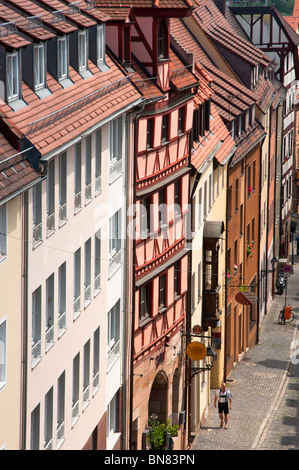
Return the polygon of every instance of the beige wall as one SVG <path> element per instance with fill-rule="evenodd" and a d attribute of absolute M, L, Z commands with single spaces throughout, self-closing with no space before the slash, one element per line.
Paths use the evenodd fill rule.
<path fill-rule="evenodd" d="M 21 197 L 17 197 L 7 203 L 7 228 L 8 238 L 7 242 L 8 256 L 0 262 L 0 322 L 6 321 L 7 345 L 6 352 L 7 356 L 7 369 L 6 384 L 0 389 L 0 448 L 4 448 L 8 450 L 15 450 L 19 449 L 19 426 L 20 404 L 20 368 L 21 346 L 21 239 L 22 235 L 21 230 Z"/>

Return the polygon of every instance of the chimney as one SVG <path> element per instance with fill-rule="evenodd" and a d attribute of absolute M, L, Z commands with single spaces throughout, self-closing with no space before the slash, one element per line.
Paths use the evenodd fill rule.
<path fill-rule="evenodd" d="M 218 8 L 223 15 L 225 16 L 225 12 L 226 0 L 214 0 L 215 3 Z"/>

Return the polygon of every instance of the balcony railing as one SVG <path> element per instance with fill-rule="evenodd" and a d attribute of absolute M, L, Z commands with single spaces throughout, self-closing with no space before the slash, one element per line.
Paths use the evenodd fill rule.
<path fill-rule="evenodd" d="M 54 212 L 50 214 L 49 214 L 47 218 L 47 236 L 55 230 L 55 213 Z"/>
<path fill-rule="evenodd" d="M 38 362 L 41 357 L 41 340 L 38 340 L 32 344 L 32 367 L 34 367 L 37 362 Z"/>
<path fill-rule="evenodd" d="M 114 345 L 108 352 L 107 359 L 107 369 L 109 369 L 115 360 L 119 355 L 120 353 L 120 340 L 118 340 Z"/>
<path fill-rule="evenodd" d="M 58 337 L 59 337 L 63 334 L 66 329 L 66 312 L 62 312 L 58 318 Z"/>
<path fill-rule="evenodd" d="M 121 174 L 122 170 L 122 159 L 112 159 L 114 160 L 110 161 L 109 170 L 109 182 L 111 183 Z"/>
<path fill-rule="evenodd" d="M 44 450 L 52 450 L 52 446 L 53 440 L 51 437 L 51 439 L 47 441 L 46 439 L 44 442 Z"/>
<path fill-rule="evenodd" d="M 56 447 L 58 450 L 60 446 L 61 446 L 65 439 L 64 433 L 65 428 L 65 424 L 64 421 L 60 423 L 57 423 L 56 436 Z"/>
<path fill-rule="evenodd" d="M 46 351 L 51 347 L 54 342 L 54 325 L 50 325 L 52 326 L 48 326 L 46 330 Z"/>
<path fill-rule="evenodd" d="M 95 395 L 95 394 L 99 388 L 99 382 L 100 374 L 98 370 L 94 375 L 92 381 L 93 391 L 93 395 Z"/>
<path fill-rule="evenodd" d="M 84 292 L 84 307 L 87 307 L 89 304 L 91 300 L 91 285 L 87 285 L 89 286 L 85 287 Z"/>
<path fill-rule="evenodd" d="M 88 405 L 90 402 L 90 388 L 88 384 L 84 389 L 83 387 L 83 409 L 85 409 Z"/>
<path fill-rule="evenodd" d="M 77 193 L 76 192 L 75 197 L 74 204 L 75 208 L 75 212 L 76 212 L 81 209 L 81 191 Z"/>
<path fill-rule="evenodd" d="M 96 177 L 95 182 L 95 192 L 96 194 L 100 193 L 100 192 L 102 188 L 102 186 L 101 175 L 100 175 Z"/>
<path fill-rule="evenodd" d="M 72 427 L 75 424 L 79 417 L 79 400 L 76 401 L 76 402 L 72 404 Z"/>
<path fill-rule="evenodd" d="M 86 186 L 85 187 L 85 204 L 86 204 L 92 200 L 92 194 L 91 196 L 92 188 L 91 183 L 90 183 Z"/>
<path fill-rule="evenodd" d="M 96 295 L 100 292 L 101 288 L 101 274 L 99 273 L 94 279 L 94 295 Z"/>
<path fill-rule="evenodd" d="M 65 203 L 59 207 L 59 221 L 60 225 L 67 220 L 67 204 Z"/>
<path fill-rule="evenodd" d="M 115 254 L 113 256 L 109 261 L 108 268 L 108 277 L 110 278 L 116 271 L 119 267 L 121 263 L 121 250 L 120 250 Z"/>
<path fill-rule="evenodd" d="M 81 313 L 81 296 L 78 296 L 78 297 L 74 299 L 73 306 L 73 319 L 75 320 Z"/>
<path fill-rule="evenodd" d="M 42 223 L 39 223 L 33 227 L 33 246 L 36 246 L 41 240 L 42 242 Z"/>

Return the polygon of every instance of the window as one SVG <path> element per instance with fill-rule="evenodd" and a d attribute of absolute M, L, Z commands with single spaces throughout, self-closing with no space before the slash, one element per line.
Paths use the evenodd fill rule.
<path fill-rule="evenodd" d="M 88 68 L 88 60 L 87 39 L 87 32 L 88 31 L 84 30 L 83 31 L 79 31 L 78 36 L 78 54 L 79 72 L 86 71 Z"/>
<path fill-rule="evenodd" d="M 169 120 L 169 115 L 164 115 L 162 118 L 162 125 L 161 138 L 161 142 L 163 143 L 167 141 L 168 139 Z"/>
<path fill-rule="evenodd" d="M 35 246 L 40 242 L 42 241 L 42 183 L 38 183 L 38 184 L 34 186 L 33 191 L 33 246 Z"/>
<path fill-rule="evenodd" d="M 98 65 L 102 64 L 105 60 L 105 25 L 103 24 L 97 26 L 97 59 Z"/>
<path fill-rule="evenodd" d="M 49 163 L 48 171 L 47 186 L 47 236 L 49 236 L 55 229 L 55 162 L 56 161 L 52 160 Z"/>
<path fill-rule="evenodd" d="M 158 59 L 168 58 L 167 44 L 168 42 L 168 35 L 167 28 L 164 22 L 159 23 L 158 34 Z"/>
<path fill-rule="evenodd" d="M 19 56 L 18 52 L 13 52 L 6 55 L 7 78 L 7 98 L 9 102 L 15 99 L 19 98 L 19 89 L 20 85 L 19 72 Z"/>
<path fill-rule="evenodd" d="M 174 183 L 174 207 L 175 215 L 180 215 L 181 213 L 181 201 L 180 186 L 180 182 L 179 180 Z"/>
<path fill-rule="evenodd" d="M 63 37 L 58 39 L 58 80 L 62 80 L 68 78 L 68 39 L 67 37 Z"/>
<path fill-rule="evenodd" d="M 8 254 L 7 253 L 7 205 L 5 204 L 0 206 L 0 259 Z"/>
<path fill-rule="evenodd" d="M 0 322 L 0 390 L 6 384 L 7 376 L 7 323 L 6 319 L 1 319 Z"/>
<path fill-rule="evenodd" d="M 72 426 L 75 426 L 74 425 L 79 418 L 79 396 L 80 374 L 80 354 L 79 352 L 73 360 L 73 373 L 72 394 Z"/>
<path fill-rule="evenodd" d="M 93 395 L 96 393 L 99 387 L 99 378 L 100 358 L 100 330 L 99 326 L 95 332 L 94 331 L 93 342 Z"/>
<path fill-rule="evenodd" d="M 159 277 L 159 311 L 163 311 L 166 307 L 166 274 L 165 274 Z"/>
<path fill-rule="evenodd" d="M 201 268 L 201 263 L 200 261 L 198 265 L 198 269 L 197 286 L 197 292 L 198 296 L 197 301 L 199 302 L 201 298 L 201 288 L 202 290 L 201 281 L 201 275 L 202 277 Z"/>
<path fill-rule="evenodd" d="M 95 249 L 95 257 L 94 276 L 94 295 L 96 296 L 99 292 L 101 288 L 101 230 L 98 230 L 95 235 L 94 239 Z"/>
<path fill-rule="evenodd" d="M 145 284 L 147 285 L 141 287 L 139 293 L 139 322 L 141 322 L 148 318 L 150 315 L 150 308 L 151 288 L 151 284 Z"/>
<path fill-rule="evenodd" d="M 167 225 L 167 189 L 165 188 L 159 191 L 159 226 L 162 227 Z"/>
<path fill-rule="evenodd" d="M 74 254 L 74 294 L 73 311 L 74 319 L 75 319 L 80 315 L 81 311 L 81 248 L 79 248 Z"/>
<path fill-rule="evenodd" d="M 30 449 L 33 450 L 39 450 L 40 430 L 40 403 L 33 411 L 31 414 L 31 430 Z"/>
<path fill-rule="evenodd" d="M 65 332 L 66 328 L 66 262 L 65 262 L 59 267 L 58 274 L 58 337 L 59 337 Z"/>
<path fill-rule="evenodd" d="M 235 214 L 238 211 L 239 207 L 239 179 L 236 179 L 235 186 Z"/>
<path fill-rule="evenodd" d="M 84 307 L 86 308 L 89 304 L 91 301 L 91 238 L 90 238 L 85 242 L 84 259 Z"/>
<path fill-rule="evenodd" d="M 122 168 L 122 155 L 123 133 L 123 123 L 122 116 L 113 120 L 110 124 L 110 154 L 109 177 L 109 181 L 111 182 L 117 177 L 121 174 Z"/>
<path fill-rule="evenodd" d="M 83 411 L 89 403 L 90 401 L 90 340 L 89 340 L 85 343 L 83 351 Z"/>
<path fill-rule="evenodd" d="M 207 290 L 211 290 L 212 288 L 212 267 L 213 255 L 212 250 L 205 249 L 204 252 L 204 264 L 205 262 L 204 271 L 204 289 Z"/>
<path fill-rule="evenodd" d="M 36 91 L 45 87 L 46 79 L 45 57 L 45 45 L 42 43 L 38 44 L 34 44 L 34 85 Z"/>
<path fill-rule="evenodd" d="M 141 239 L 146 238 L 147 236 L 150 231 L 151 225 L 151 198 L 149 197 L 140 201 L 140 233 Z"/>
<path fill-rule="evenodd" d="M 51 388 L 48 392 L 45 397 L 44 423 L 44 450 L 52 450 L 53 430 L 53 387 L 51 387 Z"/>
<path fill-rule="evenodd" d="M 178 113 L 178 131 L 179 133 L 183 133 L 184 131 L 184 121 L 185 109 L 184 107 L 180 107 Z"/>
<path fill-rule="evenodd" d="M 41 285 L 39 288 L 34 291 L 32 295 L 32 367 L 34 367 L 38 361 L 41 356 Z"/>
<path fill-rule="evenodd" d="M 59 221 L 60 227 L 67 219 L 67 160 L 66 151 L 59 156 Z"/>
<path fill-rule="evenodd" d="M 108 351 L 111 351 L 113 349 L 117 346 L 120 339 L 120 301 L 119 299 L 116 303 L 108 313 L 107 336 L 107 341 Z M 108 359 L 109 361 L 109 356 Z"/>
<path fill-rule="evenodd" d="M 46 346 L 46 351 L 53 345 L 54 341 L 54 272 L 46 281 L 46 323 L 45 328 L 46 334 L 45 332 L 46 340 L 45 339 Z"/>
<path fill-rule="evenodd" d="M 120 210 L 114 214 L 109 220 L 109 257 L 111 258 L 117 254 L 120 250 L 121 246 L 121 242 L 120 221 L 121 212 Z"/>
<path fill-rule="evenodd" d="M 76 143 L 75 154 L 75 170 L 74 174 L 75 180 L 74 187 L 75 199 L 74 203 L 75 207 L 75 213 L 79 211 L 81 208 L 81 170 L 82 172 L 81 165 L 81 142 L 77 144 Z"/>
<path fill-rule="evenodd" d="M 115 394 L 108 406 L 107 411 L 107 438 L 108 438 L 112 435 L 117 432 L 117 421 L 118 423 L 117 416 L 117 407 L 118 409 L 117 402 L 117 395 L 119 394 Z"/>
<path fill-rule="evenodd" d="M 96 133 L 95 139 L 96 139 L 95 160 L 95 193 L 96 195 L 100 193 L 102 188 L 101 183 L 101 176 L 102 156 L 102 131 L 100 128 Z"/>
<path fill-rule="evenodd" d="M 179 261 L 175 263 L 174 268 L 174 298 L 176 301 L 176 298 L 180 296 L 180 290 L 181 292 L 180 285 L 181 274 L 180 269 L 180 263 Z"/>
<path fill-rule="evenodd" d="M 151 118 L 147 120 L 147 148 L 152 148 L 153 146 L 154 127 L 154 118 Z"/>
<path fill-rule="evenodd" d="M 85 145 L 85 204 L 87 204 L 91 201 L 92 197 L 91 180 L 92 150 L 92 138 L 93 137 L 89 136 L 86 138 Z"/>
<path fill-rule="evenodd" d="M 65 410 L 65 372 L 63 372 L 58 379 L 57 386 L 57 419 L 56 442 L 56 447 L 58 450 L 64 440 L 64 432 Z"/>

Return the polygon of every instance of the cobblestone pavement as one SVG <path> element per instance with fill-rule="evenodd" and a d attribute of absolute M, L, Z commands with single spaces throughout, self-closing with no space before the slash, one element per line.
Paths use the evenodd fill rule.
<path fill-rule="evenodd" d="M 287 293 L 280 296 L 276 294 L 268 310 L 268 314 L 263 318 L 260 328 L 259 343 L 251 348 L 245 355 L 242 361 L 237 364 L 227 379 L 227 386 L 231 391 L 233 398 L 228 423 L 228 429 L 221 428 L 217 410 L 214 406 L 214 390 L 211 391 L 211 401 L 208 415 L 199 432 L 195 435 L 191 449 L 196 450 L 299 450 L 299 293 L 299 256 L 294 256 L 294 274 L 288 278 Z M 293 322 L 285 325 L 278 324 L 278 314 L 285 302 L 285 297 L 288 304 L 292 305 L 295 318 Z"/>

